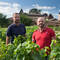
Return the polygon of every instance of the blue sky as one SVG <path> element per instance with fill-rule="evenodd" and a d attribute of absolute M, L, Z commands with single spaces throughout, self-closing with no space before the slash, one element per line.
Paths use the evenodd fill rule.
<path fill-rule="evenodd" d="M 2 13 L 6 15 L 8 16 L 6 17 L 11 17 L 13 13 L 18 12 L 19 12 L 22 7 L 23 11 L 28 13 L 30 9 L 35 8 L 43 10 L 42 11 L 42 13 L 49 13 L 47 14 L 52 13 L 54 17 L 58 18 L 58 14 L 60 11 L 60 0 L 0 0 L 0 13 Z"/>

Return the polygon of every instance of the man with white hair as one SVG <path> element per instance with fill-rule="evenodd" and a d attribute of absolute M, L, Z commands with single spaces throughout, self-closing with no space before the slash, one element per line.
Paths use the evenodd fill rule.
<path fill-rule="evenodd" d="M 45 17 L 43 15 L 41 18 L 40 16 L 37 20 L 37 24 L 38 28 L 37 30 L 33 32 L 32 38 L 32 42 L 35 43 L 40 46 L 40 49 L 47 47 L 46 46 L 50 48 L 51 40 L 54 39 L 56 40 L 56 36 L 54 31 L 50 28 L 49 29 L 46 25 Z M 45 60 L 48 60 L 48 56 L 47 57 L 46 55 Z M 48 55 L 49 55 L 48 51 L 47 54 Z M 49 50 L 50 52 L 50 49 Z"/>

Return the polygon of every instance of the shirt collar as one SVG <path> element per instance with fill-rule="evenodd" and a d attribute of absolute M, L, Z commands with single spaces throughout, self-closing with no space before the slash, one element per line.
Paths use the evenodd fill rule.
<path fill-rule="evenodd" d="M 48 27 L 44 27 L 41 33 L 47 30 Z M 38 31 L 40 32 L 39 28 Z"/>

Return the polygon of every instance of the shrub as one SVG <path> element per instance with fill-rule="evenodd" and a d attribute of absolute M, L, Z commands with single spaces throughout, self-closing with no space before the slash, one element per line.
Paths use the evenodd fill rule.
<path fill-rule="evenodd" d="M 21 23 L 25 24 L 26 26 L 30 26 L 32 23 L 32 19 L 27 16 L 28 15 L 22 14 L 21 13 L 20 18 Z"/>

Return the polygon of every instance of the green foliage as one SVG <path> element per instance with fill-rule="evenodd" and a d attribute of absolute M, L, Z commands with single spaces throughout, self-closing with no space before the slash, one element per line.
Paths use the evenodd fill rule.
<path fill-rule="evenodd" d="M 36 59 L 41 60 L 38 58 L 42 58 L 43 57 L 44 58 L 43 54 L 44 56 L 45 52 L 44 51 L 46 50 L 40 50 L 40 48 L 37 44 L 30 42 L 32 41 L 27 39 L 29 38 L 26 38 L 20 35 L 19 37 L 18 35 L 18 37 L 14 39 L 14 43 L 12 44 L 8 44 L 8 46 L 5 45 L 4 42 L 3 43 L 0 39 L 0 44 L 1 42 L 0 47 L 0 60 L 9 60 L 7 59 L 12 60 L 38 60 Z M 35 49 L 38 48 L 38 51 Z M 24 40 L 23 41 L 23 42 L 20 41 Z"/>
<path fill-rule="evenodd" d="M 0 13 L 0 27 L 6 27 L 12 22 L 6 18 L 6 16 Z"/>
<path fill-rule="evenodd" d="M 50 55 L 50 59 L 54 60 L 53 59 L 59 60 L 60 56 L 60 47 L 59 49 L 60 43 L 57 43 L 56 40 L 52 40 L 51 46 L 51 50 L 52 50 Z M 55 47 L 54 44 L 54 43 L 56 43 Z"/>
<path fill-rule="evenodd" d="M 20 18 L 21 23 L 25 24 L 26 26 L 30 26 L 32 23 L 32 19 L 27 16 L 28 15 L 22 14 L 21 13 Z"/>
<path fill-rule="evenodd" d="M 31 38 L 34 31 L 35 30 L 37 29 L 37 26 L 29 26 L 31 27 L 26 27 L 27 34 L 26 32 L 26 37 L 19 35 L 16 39 L 16 36 L 12 45 L 10 42 L 10 45 L 9 43 L 7 47 L 5 43 L 6 32 L 6 28 L 5 30 L 2 28 L 0 28 L 0 60 L 40 60 L 40 59 L 44 60 L 45 56 L 47 56 L 46 51 L 48 51 L 46 50 L 50 48 L 46 47 L 45 48 L 45 49 L 40 50 L 40 48 L 37 44 L 33 43 L 32 43 L 31 39 L 32 40 Z M 56 32 L 56 35 L 57 39 L 56 40 L 52 40 L 51 45 L 51 52 L 49 56 L 49 60 L 54 60 L 52 59 L 59 60 L 60 56 L 60 36 L 59 32 Z M 56 43 L 56 44 L 54 47 L 54 43 Z M 54 27 L 53 28 L 54 30 Z"/>
<path fill-rule="evenodd" d="M 41 12 L 41 10 L 34 8 L 29 11 L 30 15 L 31 13 L 34 14 L 40 14 Z"/>

